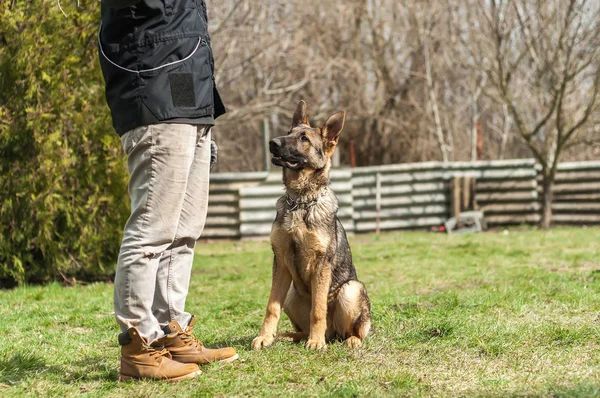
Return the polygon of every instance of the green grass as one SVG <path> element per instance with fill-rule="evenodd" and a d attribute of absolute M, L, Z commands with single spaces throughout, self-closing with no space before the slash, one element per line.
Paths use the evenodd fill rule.
<path fill-rule="evenodd" d="M 71 396 L 80 394 L 135 397 L 158 396 L 501 396 L 591 396 L 600 394 L 600 228 L 580 229 L 530 230 L 462 236 L 420 233 L 389 234 L 378 236 L 355 236 L 351 241 L 357 270 L 371 297 L 374 330 L 361 349 L 352 351 L 339 343 L 331 344 L 326 352 L 308 352 L 301 344 L 278 342 L 260 353 L 250 350 L 250 342 L 260 329 L 269 290 L 272 257 L 268 242 L 226 242 L 198 245 L 187 308 L 198 316 L 197 335 L 209 346 L 234 345 L 242 360 L 228 365 L 214 364 L 203 367 L 204 374 L 197 379 L 174 384 L 155 382 L 117 383 L 119 349 L 116 342 L 117 328 L 112 312 L 112 285 L 102 284 L 68 287 L 59 285 L 29 286 L 0 292 L 0 396 L 44 395 Z M 292 330 L 284 315 L 279 330 Z"/>

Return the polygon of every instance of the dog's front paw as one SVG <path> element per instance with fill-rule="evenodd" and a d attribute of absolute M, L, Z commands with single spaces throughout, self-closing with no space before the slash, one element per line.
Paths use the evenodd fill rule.
<path fill-rule="evenodd" d="M 252 348 L 256 350 L 259 350 L 268 346 L 272 344 L 274 340 L 274 336 L 268 336 L 258 335 L 252 342 Z"/>
<path fill-rule="evenodd" d="M 361 339 L 355 336 L 352 336 L 345 340 L 345 343 L 348 347 L 353 348 L 357 348 L 361 347 L 362 343 Z"/>
<path fill-rule="evenodd" d="M 311 339 L 309 338 L 305 345 L 306 348 L 310 350 L 325 350 L 328 348 L 324 339 Z"/>

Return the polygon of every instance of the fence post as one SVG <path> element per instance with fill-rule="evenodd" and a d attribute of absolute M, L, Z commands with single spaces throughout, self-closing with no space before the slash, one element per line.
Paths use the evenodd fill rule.
<path fill-rule="evenodd" d="M 376 176 L 376 234 L 380 234 L 380 221 L 381 199 L 381 173 L 377 173 Z"/>
<path fill-rule="evenodd" d="M 462 182 L 461 191 L 462 199 L 462 203 L 460 207 L 460 211 L 470 210 L 472 198 L 471 196 L 472 190 L 472 185 L 475 180 L 468 177 L 463 177 Z"/>
<path fill-rule="evenodd" d="M 461 177 L 455 176 L 451 180 L 451 203 L 450 216 L 453 217 L 457 216 L 460 212 L 461 206 L 461 189 L 460 191 L 461 183 Z"/>
<path fill-rule="evenodd" d="M 355 146 L 355 142 L 354 140 L 350 140 L 350 166 L 353 168 L 357 167 L 356 166 L 356 161 Z"/>

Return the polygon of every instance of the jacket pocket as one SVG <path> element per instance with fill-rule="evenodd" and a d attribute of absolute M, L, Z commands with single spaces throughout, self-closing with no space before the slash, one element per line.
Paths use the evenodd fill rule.
<path fill-rule="evenodd" d="M 213 114 L 213 91 L 212 70 L 210 62 L 210 50 L 205 39 L 200 39 L 192 53 L 186 57 L 158 69 L 139 72 L 139 78 L 141 90 L 141 100 L 145 108 L 155 120 L 160 121 L 180 117 L 192 118 L 208 116 Z M 160 46 L 173 46 L 178 44 L 170 42 Z"/>

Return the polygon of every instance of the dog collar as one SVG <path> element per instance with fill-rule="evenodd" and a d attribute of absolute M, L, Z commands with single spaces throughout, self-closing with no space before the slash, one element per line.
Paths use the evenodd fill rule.
<path fill-rule="evenodd" d="M 319 200 L 322 197 L 328 192 L 328 187 L 325 187 L 325 188 L 318 197 L 310 201 L 304 202 L 299 201 L 296 199 L 291 198 L 289 195 L 286 195 L 286 202 L 289 207 L 289 212 L 293 211 L 301 207 L 309 208 L 315 205 Z"/>

